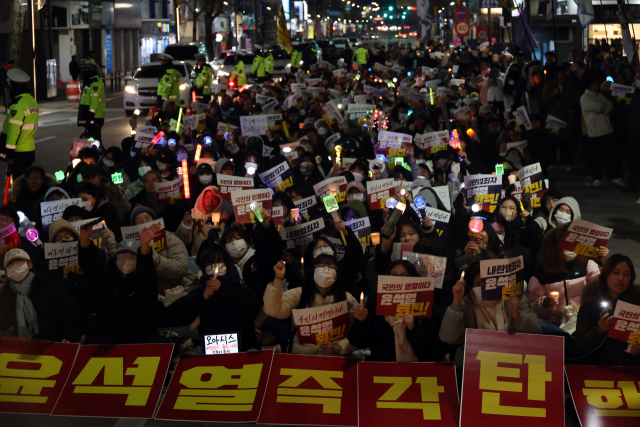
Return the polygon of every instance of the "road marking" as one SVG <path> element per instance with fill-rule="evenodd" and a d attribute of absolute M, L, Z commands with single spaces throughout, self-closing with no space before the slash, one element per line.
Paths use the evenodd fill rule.
<path fill-rule="evenodd" d="M 106 123 L 116 120 L 124 118 L 126 118 L 126 116 L 118 116 L 120 117 L 109 118 L 111 119 L 106 119 L 104 122 Z"/>
<path fill-rule="evenodd" d="M 79 102 L 77 105 L 70 107 L 60 109 L 49 112 L 38 113 L 40 117 L 46 115 L 57 113 L 63 111 L 71 110 L 76 109 L 79 107 Z M 108 101 L 115 99 L 122 98 L 124 94 L 116 94 L 110 98 L 105 99 L 105 102 Z M 42 108 L 46 108 L 46 103 L 41 107 Z"/>
<path fill-rule="evenodd" d="M 37 143 L 52 139 L 56 138 L 56 136 L 51 136 L 47 137 L 34 141 L 34 143 Z"/>

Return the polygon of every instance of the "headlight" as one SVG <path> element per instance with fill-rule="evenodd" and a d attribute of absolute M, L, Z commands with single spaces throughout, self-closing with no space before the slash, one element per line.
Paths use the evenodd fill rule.
<path fill-rule="evenodd" d="M 125 91 L 132 94 L 136 94 L 136 89 L 134 87 L 130 86 L 125 86 Z"/>
<path fill-rule="evenodd" d="M 186 86 L 188 85 L 184 83 L 180 85 L 179 88 L 182 91 L 186 90 L 188 86 Z"/>
<path fill-rule="evenodd" d="M 219 77 L 220 75 L 225 76 L 229 76 L 230 74 L 224 71 L 220 70 L 218 72 Z"/>

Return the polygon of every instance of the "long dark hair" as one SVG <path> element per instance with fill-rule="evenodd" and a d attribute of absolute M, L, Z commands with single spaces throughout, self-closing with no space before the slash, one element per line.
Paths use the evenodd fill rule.
<path fill-rule="evenodd" d="M 598 279 L 598 294 L 607 295 L 607 288 L 608 290 L 607 280 L 608 276 L 614 271 L 618 264 L 622 263 L 626 263 L 630 269 L 631 277 L 628 289 L 620 295 L 620 299 L 624 298 L 628 294 L 632 293 L 636 278 L 635 268 L 631 259 L 625 255 L 619 254 L 614 254 L 606 260 Z"/>
<path fill-rule="evenodd" d="M 396 266 L 401 265 L 406 269 L 409 274 L 410 277 L 420 277 L 420 275 L 417 271 L 414 265 L 408 261 L 404 260 L 396 260 L 390 264 L 386 275 L 390 275 L 390 273 Z"/>
<path fill-rule="evenodd" d="M 323 261 L 332 260 L 337 264 L 335 257 L 323 254 L 318 256 L 313 262 L 313 267 L 305 272 L 305 280 L 303 284 L 301 297 L 297 308 L 307 308 L 312 307 L 317 291 L 313 273 L 316 265 Z M 334 296 L 336 302 L 346 301 L 346 292 L 338 274 L 334 283 L 331 288 L 331 292 Z"/>
<path fill-rule="evenodd" d="M 542 247 L 541 247 L 538 258 L 538 264 L 544 269 L 545 273 L 549 275 L 567 273 L 566 261 L 564 257 L 564 250 L 558 247 L 558 245 L 569 228 L 569 224 L 565 224 L 553 228 L 544 235 Z M 575 259 L 574 262 L 578 264 L 585 264 L 589 259 L 579 254 Z"/>

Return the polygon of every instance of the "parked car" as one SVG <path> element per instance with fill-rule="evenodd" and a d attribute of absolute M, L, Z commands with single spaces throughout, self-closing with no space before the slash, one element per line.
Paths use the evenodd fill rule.
<path fill-rule="evenodd" d="M 203 42 L 178 42 L 178 43 L 166 45 L 163 53 L 171 55 L 176 61 L 187 61 L 192 67 L 195 66 L 195 55 L 199 53 L 207 55 L 206 49 Z M 209 58 L 207 56 L 207 62 L 209 62 Z"/>
<path fill-rule="evenodd" d="M 125 111 L 127 116 L 131 116 L 135 109 L 148 110 L 156 105 L 158 81 L 162 76 L 162 68 L 160 62 L 151 62 L 141 66 L 135 73 L 132 79 L 126 81 L 123 99 Z M 185 107 L 190 101 L 190 77 L 192 66 L 188 61 L 174 61 L 174 66 L 182 68 L 181 72 L 183 76 L 180 80 L 180 106 Z"/>

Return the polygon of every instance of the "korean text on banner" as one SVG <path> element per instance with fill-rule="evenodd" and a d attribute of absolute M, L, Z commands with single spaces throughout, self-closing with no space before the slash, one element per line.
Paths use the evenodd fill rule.
<path fill-rule="evenodd" d="M 227 131 L 226 128 L 227 124 L 221 121 L 219 121 L 217 126 L 216 131 L 215 139 L 220 140 L 224 140 L 224 136 Z M 234 132 L 232 131 L 238 128 L 238 126 L 230 125 L 229 128 L 229 132 Z"/>
<path fill-rule="evenodd" d="M 145 148 L 151 149 L 152 143 L 155 137 L 153 134 L 137 133 L 134 139 L 134 143 L 131 149 L 131 153 L 139 153 Z M 163 141 L 164 137 L 161 137 L 159 141 L 158 141 L 156 145 L 162 146 Z M 158 149 L 154 148 L 154 152 L 148 155 L 155 155 Z"/>
<path fill-rule="evenodd" d="M 322 200 L 323 197 L 331 194 L 332 188 L 336 191 L 335 195 L 338 202 L 339 203 L 345 200 L 347 182 L 346 178 L 342 176 L 331 178 L 324 180 L 313 186 L 314 191 L 319 200 Z"/>
<path fill-rule="evenodd" d="M 460 427 L 486 427 L 502 425 L 516 425 L 520 427 L 539 427 L 542 423 L 547 427 L 564 427 L 564 346 L 563 337 L 546 335 L 501 332 L 467 328 L 465 343 Z"/>
<path fill-rule="evenodd" d="M 155 186 L 156 203 L 161 204 L 175 204 L 180 200 L 184 198 L 184 181 L 182 176 L 180 176 L 174 180 L 170 181 L 156 183 Z"/>
<path fill-rule="evenodd" d="M 297 334 L 300 344 L 310 344 L 319 345 L 326 341 L 333 342 L 347 337 L 349 329 L 349 308 L 346 300 L 338 303 L 330 304 L 319 307 L 314 307 L 303 309 L 296 309 L 292 310 L 292 317 L 296 326 Z"/>
<path fill-rule="evenodd" d="M 577 365 L 566 365 L 565 370 L 567 379 L 573 400 L 582 427 L 637 427 L 640 421 L 640 407 L 637 384 L 640 378 L 640 367 L 589 366 Z"/>
<path fill-rule="evenodd" d="M 251 190 L 231 191 L 231 199 L 235 216 L 238 224 L 254 223 L 258 222 L 250 206 L 252 203 L 256 203 L 256 211 L 263 208 L 271 212 L 272 204 L 272 195 L 270 189 L 255 189 Z"/>
<path fill-rule="evenodd" d="M 435 283 L 432 278 L 414 277 L 386 276 L 378 276 L 378 282 L 377 305 L 376 310 L 377 314 L 383 316 L 402 317 L 407 314 L 411 314 L 415 317 L 431 317 L 432 313 L 432 304 L 434 295 Z"/>
<path fill-rule="evenodd" d="M 216 181 L 221 194 L 221 197 L 226 200 L 231 201 L 231 192 L 235 191 L 248 190 L 254 188 L 254 182 L 253 178 L 249 178 L 232 176 L 218 173 L 216 176 Z"/>
<path fill-rule="evenodd" d="M 259 177 L 266 186 L 274 191 L 283 191 L 287 188 L 293 186 L 293 178 L 292 171 L 286 161 L 264 172 L 259 174 Z"/>
<path fill-rule="evenodd" d="M 0 229 L 0 254 L 4 254 L 10 250 L 14 248 L 18 248 L 22 246 L 21 240 L 19 235 L 14 224 L 9 225 Z"/>
<path fill-rule="evenodd" d="M 150 246 L 154 252 L 160 252 L 167 249 L 167 241 L 165 225 L 163 217 L 151 222 L 133 226 L 121 227 L 121 232 L 124 240 L 134 240 L 139 241 L 140 237 L 140 232 L 145 228 L 150 228 L 155 233 L 159 233 L 159 237 L 151 242 Z"/>
<path fill-rule="evenodd" d="M 385 208 L 387 199 L 395 196 L 395 187 L 393 178 L 390 178 L 373 181 L 366 181 L 366 188 L 370 210 L 377 210 Z"/>
<path fill-rule="evenodd" d="M 525 151 L 527 148 L 528 143 L 527 140 L 523 140 L 525 141 L 513 142 L 507 142 L 507 146 L 506 149 L 507 153 L 513 148 L 514 148 L 518 149 L 523 156 L 525 155 Z"/>
<path fill-rule="evenodd" d="M 369 217 L 362 217 L 364 218 L 353 219 L 349 221 L 345 221 L 345 226 L 351 229 L 362 245 L 367 246 L 371 246 L 371 235 L 372 231 Z"/>
<path fill-rule="evenodd" d="M 47 270 L 51 276 L 58 278 L 68 278 L 68 275 L 72 273 L 80 274 L 81 273 L 79 265 L 78 254 L 78 242 L 50 243 L 44 243 L 44 250 Z"/>
<path fill-rule="evenodd" d="M 522 294 L 524 275 L 524 267 L 523 256 L 506 259 L 480 260 L 480 272 L 482 288 L 482 300 L 508 300 L 510 295 L 513 293 L 519 296 Z"/>
<path fill-rule="evenodd" d="M 419 148 L 423 149 L 428 156 L 442 150 L 446 150 L 448 145 L 449 139 L 449 135 L 448 131 L 438 131 L 436 132 L 431 132 L 423 134 L 419 134 L 415 136 L 415 141 Z"/>
<path fill-rule="evenodd" d="M 448 228 L 449 223 L 451 215 L 449 212 L 429 207 L 425 207 L 425 211 L 426 215 L 432 222 L 439 237 L 443 237 L 444 234 Z"/>
<path fill-rule="evenodd" d="M 279 424 L 345 426 L 354 427 L 358 424 L 356 408 L 357 404 L 357 364 L 363 359 L 351 358 L 313 356 L 286 354 L 275 354 L 261 412 L 258 420 L 258 424 Z"/>
<path fill-rule="evenodd" d="M 165 380 L 174 344 L 128 344 L 126 345 L 85 345 L 81 346 L 68 379 L 52 414 L 58 416 L 77 416 L 135 418 L 152 418 Z"/>
<path fill-rule="evenodd" d="M 182 356 L 179 361 L 155 419 L 164 420 L 219 422 L 256 422 L 261 409 L 273 358 L 273 350 L 232 354 L 225 354 L 213 356 Z"/>
<path fill-rule="evenodd" d="M 615 309 L 608 337 L 631 344 L 640 344 L 640 306 L 631 304 L 618 299 Z M 640 416 L 640 411 L 637 415 Z"/>
<path fill-rule="evenodd" d="M 45 202 L 41 202 L 40 205 L 41 214 L 43 230 L 48 233 L 49 226 L 55 221 L 62 218 L 63 211 L 69 206 L 73 205 L 82 206 L 82 200 L 79 198 L 74 198 L 72 199 L 68 199 Z"/>
<path fill-rule="evenodd" d="M 518 171 L 518 177 L 524 192 L 527 193 L 533 194 L 547 189 L 544 177 L 540 163 L 536 163 L 525 167 L 524 167 Z"/>
<path fill-rule="evenodd" d="M 268 127 L 268 121 L 266 115 L 255 115 L 253 116 L 240 116 L 240 122 L 242 135 L 246 137 L 251 136 L 256 136 L 265 135 Z"/>
<path fill-rule="evenodd" d="M 314 206 L 317 206 L 317 198 L 314 196 L 310 196 L 310 197 L 295 201 L 294 200 L 294 205 L 298 208 L 301 216 L 306 218 L 310 215 L 309 212 Z"/>
<path fill-rule="evenodd" d="M 468 175 L 464 177 L 464 181 L 466 196 L 466 205 L 470 207 L 474 204 L 481 205 L 483 210 L 493 212 L 501 200 L 502 184 L 502 177 L 498 175 L 485 175 L 480 174 L 476 175 Z"/>
<path fill-rule="evenodd" d="M 387 157 L 402 157 L 406 156 L 411 152 L 413 152 L 412 137 L 411 135 L 402 134 L 388 131 L 379 131 L 378 143 L 376 149 L 376 154 L 383 154 Z"/>
<path fill-rule="evenodd" d="M 2 384 L 2 394 L 0 394 L 0 413 L 11 413 L 50 414 L 62 390 L 73 365 L 80 345 L 68 343 L 56 343 L 33 340 L 21 340 L 0 338 L 0 384 Z"/>
<path fill-rule="evenodd" d="M 454 363 L 393 363 L 367 362 L 358 364 L 358 398 L 359 426 L 384 427 L 396 425 L 402 419 L 402 425 L 413 426 L 427 425 L 433 427 L 458 427 L 459 403 Z"/>
<path fill-rule="evenodd" d="M 282 227 L 280 232 L 282 239 L 285 243 L 287 248 L 291 249 L 295 247 L 303 246 L 307 245 L 320 236 L 325 231 L 325 225 L 322 218 L 318 218 L 318 219 L 310 221 L 306 223 L 287 227 Z"/>
<path fill-rule="evenodd" d="M 205 354 L 208 355 L 239 353 L 239 339 L 237 333 L 224 333 L 226 334 L 209 335 L 205 335 L 204 338 Z"/>
<path fill-rule="evenodd" d="M 564 235 L 558 246 L 563 249 L 588 257 L 593 258 L 597 257 L 596 252 L 602 246 L 606 247 L 614 229 L 600 226 L 580 219 L 574 219 L 571 223 L 567 231 Z"/>
<path fill-rule="evenodd" d="M 102 250 L 106 249 L 106 242 L 104 241 L 103 234 L 104 226 L 102 222 L 92 225 L 91 239 L 96 247 Z M 90 218 L 92 219 L 87 219 L 70 223 L 79 233 L 82 226 L 87 223 L 92 222 L 98 218 Z"/>

